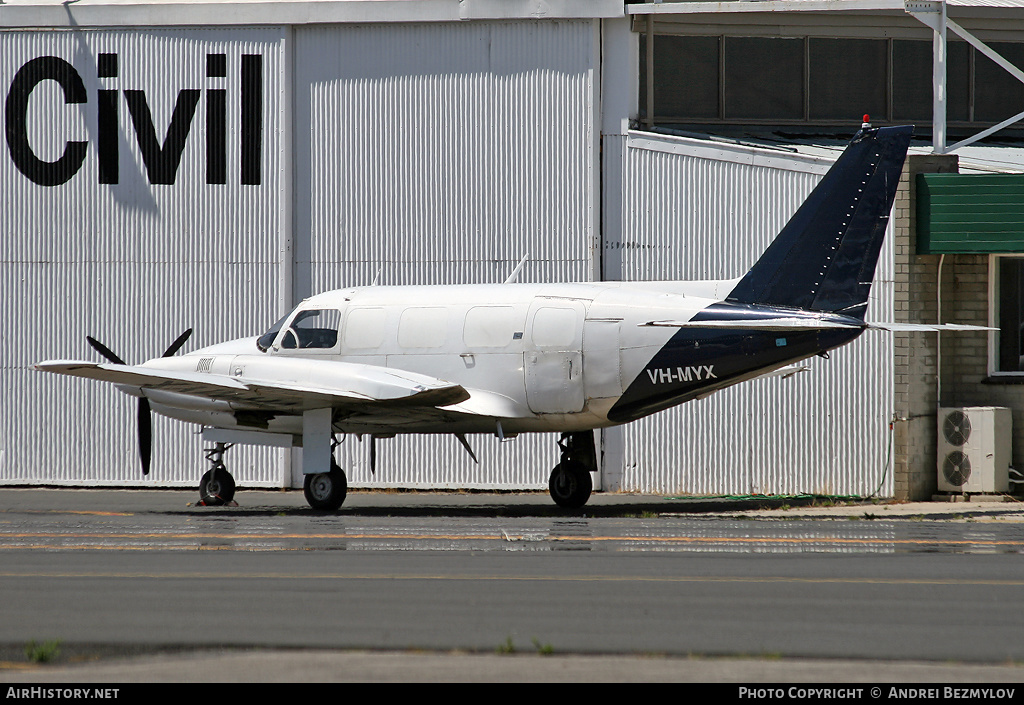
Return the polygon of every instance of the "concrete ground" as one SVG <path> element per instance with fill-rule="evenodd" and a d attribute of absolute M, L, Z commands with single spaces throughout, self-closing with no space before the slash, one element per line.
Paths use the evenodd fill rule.
<path fill-rule="evenodd" d="M 107 683 L 226 682 L 259 682 L 674 682 L 765 683 L 1012 683 L 1024 681 L 1024 667 L 1014 664 L 935 663 L 793 659 L 689 658 L 634 655 L 562 655 L 293 650 L 204 651 L 115 657 L 91 663 L 0 664 L 0 683 Z M 1024 523 L 1024 501 L 1006 497 L 945 498 L 941 501 L 900 503 L 889 501 L 846 502 L 804 498 L 741 499 L 672 497 L 597 493 L 583 513 L 601 516 L 627 516 L 639 513 L 752 518 L 769 521 L 802 518 L 824 521 L 878 520 Z M 506 493 L 456 492 L 355 492 L 345 506 L 352 512 L 385 513 L 397 510 L 445 515 L 476 514 L 498 506 L 523 516 L 553 511 L 545 492 Z M 186 508 L 195 501 L 194 492 L 181 490 L 59 490 L 35 488 L 0 488 L 0 513 L 29 505 L 56 511 L 78 507 L 115 510 L 131 505 L 134 511 Z M 301 491 L 248 490 L 237 495 L 242 506 L 306 507 Z"/>

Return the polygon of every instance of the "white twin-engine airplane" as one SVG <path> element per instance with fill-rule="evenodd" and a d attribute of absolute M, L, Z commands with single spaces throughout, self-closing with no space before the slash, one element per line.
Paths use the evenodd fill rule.
<path fill-rule="evenodd" d="M 261 336 L 230 341 L 173 358 L 191 331 L 178 338 L 161 357 L 130 366 L 93 338 L 88 341 L 109 363 L 61 360 L 38 363 L 36 369 L 115 383 L 121 391 L 139 398 L 140 451 L 144 473 L 150 464 L 150 411 L 203 426 L 212 468 L 201 479 L 200 494 L 207 505 L 231 501 L 235 483 L 222 462 L 224 451 L 235 442 L 302 447 L 305 497 L 314 509 L 337 510 L 346 498 L 347 478 L 332 456 L 337 434 L 369 436 L 371 468 L 375 459 L 373 440 L 401 433 L 452 433 L 475 460 L 466 434 L 489 433 L 503 439 L 525 432 L 561 432 L 561 457 L 550 476 L 550 495 L 560 507 L 579 508 L 590 498 L 596 462 L 593 429 L 625 423 L 780 369 L 850 342 L 871 326 L 864 319 L 872 279 L 912 131 L 911 127 L 873 128 L 866 122 L 835 164 L 749 272 L 739 279 L 719 281 L 621 282 L 364 287 L 327 292 L 308 299 Z"/>

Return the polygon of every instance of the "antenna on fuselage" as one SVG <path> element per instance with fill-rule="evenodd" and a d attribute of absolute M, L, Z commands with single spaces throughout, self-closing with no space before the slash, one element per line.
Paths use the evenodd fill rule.
<path fill-rule="evenodd" d="M 455 436 L 464 449 L 465 449 L 472 459 L 474 463 L 479 464 L 477 457 L 473 451 L 466 438 L 465 434 L 457 433 L 456 432 Z"/>
<path fill-rule="evenodd" d="M 519 263 L 508 277 L 503 283 L 506 284 L 514 283 L 517 280 L 518 276 L 529 257 L 528 252 Z"/>
<path fill-rule="evenodd" d="M 377 286 L 383 271 L 383 266 L 381 266 L 375 276 L 370 286 Z"/>

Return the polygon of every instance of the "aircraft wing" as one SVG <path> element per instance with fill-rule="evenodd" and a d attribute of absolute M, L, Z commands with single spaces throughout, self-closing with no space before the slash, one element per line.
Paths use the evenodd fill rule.
<path fill-rule="evenodd" d="M 297 413 L 304 410 L 331 407 L 356 407 L 364 411 L 396 407 L 437 407 L 460 403 L 470 399 L 469 393 L 459 385 L 423 375 L 373 366 L 333 361 L 303 361 L 308 381 L 298 382 L 286 368 L 276 371 L 271 367 L 259 371 L 265 374 L 237 376 L 83 361 L 58 360 L 39 363 L 34 367 L 43 371 L 104 381 L 125 386 L 159 390 L 237 403 L 248 408 L 285 410 Z"/>
<path fill-rule="evenodd" d="M 445 408 L 447 410 L 477 416 L 500 418 L 527 418 L 533 416 L 532 412 L 521 403 L 514 400 L 507 396 L 491 391 L 472 388 L 467 390 L 471 398 L 464 401 Z"/>

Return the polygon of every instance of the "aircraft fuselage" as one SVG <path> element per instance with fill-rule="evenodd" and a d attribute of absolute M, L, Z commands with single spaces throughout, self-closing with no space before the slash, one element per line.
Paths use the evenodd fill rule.
<path fill-rule="evenodd" d="M 52 360 L 36 364 L 40 370 L 109 382 L 138 397 L 139 457 L 147 474 L 151 449 L 150 410 L 207 427 L 209 470 L 199 482 L 202 502 L 230 502 L 235 486 L 221 458 L 230 443 L 301 444 L 305 496 L 313 508 L 336 510 L 347 495 L 347 477 L 332 455 L 337 433 L 369 434 L 370 469 L 375 468 L 375 438 L 403 433 L 452 433 L 475 460 L 465 433 L 494 433 L 498 438 L 523 432 L 559 431 L 560 460 L 549 476 L 550 495 L 559 506 L 578 509 L 589 498 L 598 464 L 593 429 L 626 423 L 775 370 L 850 342 L 871 325 L 865 322 L 871 286 L 912 132 L 909 126 L 874 128 L 865 122 L 839 158 L 747 273 L 736 280 L 698 282 L 594 283 L 368 287 L 335 290 L 309 298 L 262 336 L 228 342 L 174 357 L 192 333 L 186 330 L 156 359 L 130 366 L 97 339 L 86 340 L 107 362 Z"/>
<path fill-rule="evenodd" d="M 689 321 L 705 317 L 724 318 L 782 316 L 793 312 L 721 303 L 735 280 L 695 282 L 536 284 L 368 287 L 329 291 L 306 300 L 291 313 L 263 351 L 252 337 L 220 344 L 177 357 L 152 359 L 145 368 L 301 382 L 314 388 L 332 374 L 330 363 L 338 361 L 419 374 L 460 385 L 475 398 L 427 413 L 335 413 L 335 431 L 359 433 L 494 433 L 498 421 L 504 433 L 584 430 L 625 423 L 818 354 L 853 339 L 861 330 L 783 332 L 736 328 L 725 330 L 646 325 L 656 321 Z M 291 415 L 259 408 L 260 404 L 204 398 L 147 388 L 154 410 L 177 419 L 222 428 L 302 434 L 301 408 Z M 302 321 L 318 320 L 303 331 Z"/>

